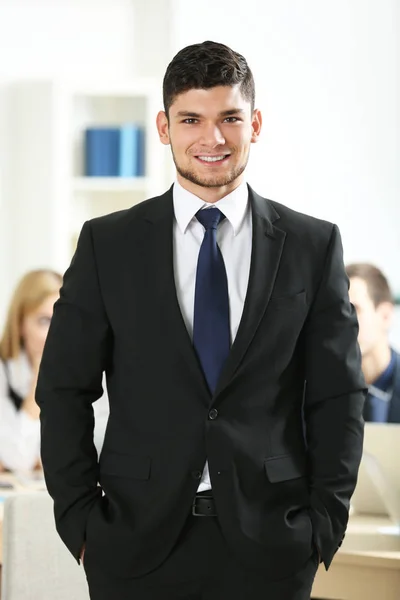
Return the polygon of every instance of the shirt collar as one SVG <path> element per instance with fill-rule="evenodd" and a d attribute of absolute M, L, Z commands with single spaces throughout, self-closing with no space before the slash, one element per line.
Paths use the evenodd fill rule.
<path fill-rule="evenodd" d="M 184 235 L 190 223 L 194 218 L 198 210 L 213 206 L 219 208 L 231 225 L 235 236 L 239 233 L 247 211 L 248 205 L 248 191 L 247 184 L 244 182 L 238 186 L 235 190 L 215 203 L 211 205 L 192 193 L 183 188 L 178 182 L 175 182 L 173 189 L 173 200 L 175 217 L 180 230 Z"/>

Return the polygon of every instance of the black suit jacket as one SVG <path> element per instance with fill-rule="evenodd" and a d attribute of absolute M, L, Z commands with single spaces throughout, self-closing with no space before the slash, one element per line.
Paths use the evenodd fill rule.
<path fill-rule="evenodd" d="M 343 538 L 362 451 L 364 386 L 360 365 L 356 317 L 348 299 L 348 283 L 343 264 L 340 236 L 337 227 L 262 198 L 249 188 L 253 226 L 253 241 L 249 284 L 240 326 L 214 396 L 210 395 L 182 318 L 175 289 L 173 267 L 173 208 L 172 191 L 126 210 L 85 223 L 75 255 L 65 277 L 48 336 L 38 380 L 37 400 L 41 408 L 42 457 L 48 489 L 55 502 L 56 525 L 62 538 L 76 559 L 86 542 L 85 565 L 94 564 L 119 576 L 138 576 L 155 568 L 169 554 L 188 516 L 204 465 L 208 459 L 214 497 L 223 534 L 233 551 L 250 566 L 277 580 L 299 569 L 317 546 L 327 568 Z M 100 397 L 103 370 L 106 374 L 110 405 L 110 417 L 99 462 L 92 440 L 93 422 L 92 403 Z M 218 418 L 209 419 L 209 410 L 216 409 Z"/>

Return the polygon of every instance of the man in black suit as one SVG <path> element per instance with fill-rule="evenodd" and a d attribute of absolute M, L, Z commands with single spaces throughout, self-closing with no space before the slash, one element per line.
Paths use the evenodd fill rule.
<path fill-rule="evenodd" d="M 359 333 L 358 338 L 362 359 L 362 369 L 368 388 L 368 393 L 364 407 L 364 421 L 375 422 L 400 423 L 400 354 L 390 347 L 389 334 L 394 312 L 394 301 L 387 278 L 379 268 L 369 263 L 352 263 L 345 268 L 350 282 L 349 297 L 356 310 L 359 324 Z"/>
<path fill-rule="evenodd" d="M 364 386 L 357 343 L 358 323 L 349 300 L 339 232 L 335 225 L 304 215 L 259 196 L 243 179 L 251 144 L 259 139 L 262 113 L 254 107 L 254 80 L 245 58 L 220 43 L 206 42 L 182 49 L 168 66 L 164 80 L 164 110 L 156 116 L 161 143 L 171 145 L 178 179 L 170 190 L 130 209 L 93 220 L 84 225 L 55 310 L 41 366 L 37 392 L 42 424 L 42 459 L 49 492 L 54 497 L 56 523 L 60 536 L 78 561 L 82 557 L 93 600 L 107 599 L 300 600 L 308 599 L 319 561 L 328 567 L 343 538 L 362 451 Z M 93 402 L 101 396 L 102 372 L 106 373 L 111 413 L 99 462 L 93 443 Z"/>

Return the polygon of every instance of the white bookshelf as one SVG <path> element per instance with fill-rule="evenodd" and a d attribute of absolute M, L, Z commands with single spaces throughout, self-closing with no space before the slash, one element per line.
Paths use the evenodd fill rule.
<path fill-rule="evenodd" d="M 148 177 L 123 177 L 119 178 L 105 177 L 74 177 L 72 185 L 74 192 L 78 193 L 89 192 L 109 192 L 113 193 L 126 192 L 144 192 L 152 185 Z"/>
<path fill-rule="evenodd" d="M 21 274 L 28 269 L 47 266 L 64 271 L 70 262 L 78 234 L 84 221 L 91 218 L 128 207 L 163 192 L 168 185 L 168 155 L 159 140 L 155 124 L 156 113 L 162 108 L 161 83 L 146 79 L 130 82 L 62 82 L 54 80 L 28 81 L 14 84 L 10 90 L 11 108 L 11 159 L 12 175 L 8 191 L 11 197 L 14 228 L 12 261 L 14 272 Z M 145 129 L 145 174 L 140 177 L 86 177 L 84 169 L 84 130 L 91 126 L 116 126 L 127 123 L 136 123 Z"/>

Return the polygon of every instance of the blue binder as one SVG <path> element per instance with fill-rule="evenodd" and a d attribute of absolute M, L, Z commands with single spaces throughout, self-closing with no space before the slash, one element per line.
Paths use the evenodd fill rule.
<path fill-rule="evenodd" d="M 85 129 L 85 175 L 91 177 L 113 177 L 118 176 L 119 168 L 119 149 L 120 131 L 118 127 L 93 127 Z"/>
<path fill-rule="evenodd" d="M 131 124 L 121 126 L 120 130 L 119 149 L 119 165 L 118 174 L 122 177 L 134 177 L 143 176 L 145 168 L 144 161 L 144 130 L 139 126 Z"/>

